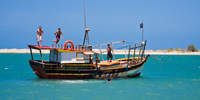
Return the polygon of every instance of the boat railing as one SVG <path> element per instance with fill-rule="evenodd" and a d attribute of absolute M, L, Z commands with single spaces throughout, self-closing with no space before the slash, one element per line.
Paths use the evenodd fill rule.
<path fill-rule="evenodd" d="M 126 40 L 122 40 L 124 41 L 120 41 L 108 43 L 97 45 L 91 46 L 94 47 L 99 47 L 100 52 L 102 60 L 103 61 L 104 61 L 103 56 L 102 49 L 101 51 L 101 46 L 111 44 L 111 47 L 113 55 L 113 59 L 115 60 L 114 52 L 113 45 L 113 44 L 118 43 L 119 43 L 123 42 L 124 44 L 125 57 L 127 58 L 126 52 L 126 48 L 125 44 Z"/>
<path fill-rule="evenodd" d="M 59 64 L 55 65 L 51 64 L 45 64 L 44 68 L 47 69 L 54 69 L 67 70 L 84 70 L 93 69 L 93 64 Z"/>
<path fill-rule="evenodd" d="M 90 51 L 92 50 L 92 46 L 88 45 L 90 46 L 86 45 L 78 44 L 74 46 L 73 46 L 72 50 L 85 51 L 83 50 Z M 54 44 L 52 44 L 52 47 L 61 48 L 59 49 L 64 49 L 64 46 L 62 44 L 58 44 L 57 46 Z M 72 48 L 71 47 L 72 45 L 66 45 L 66 49 Z"/>
<path fill-rule="evenodd" d="M 63 49 L 63 44 L 58 44 L 57 46 L 54 44 L 52 44 L 52 47 L 54 47 L 58 48 Z"/>
<path fill-rule="evenodd" d="M 131 45 L 129 45 L 129 52 L 128 52 L 128 57 L 127 60 L 129 62 L 131 61 L 133 64 L 135 64 L 143 60 L 144 52 L 145 52 L 146 41 L 147 42 L 147 40 L 145 40 L 145 42 L 141 42 L 141 45 L 140 46 L 136 46 L 136 43 L 134 47 L 131 47 Z M 132 60 L 130 60 L 130 51 L 133 49 L 134 49 L 133 58 Z M 141 48 L 139 49 L 139 54 L 136 60 L 136 58 L 135 56 L 137 55 L 135 53 L 136 53 L 136 50 L 137 48 Z M 142 50 L 143 49 L 143 50 Z M 142 51 L 142 52 L 141 52 Z"/>

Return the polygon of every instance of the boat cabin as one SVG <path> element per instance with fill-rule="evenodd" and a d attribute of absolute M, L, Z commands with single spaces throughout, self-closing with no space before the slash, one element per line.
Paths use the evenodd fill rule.
<path fill-rule="evenodd" d="M 50 56 L 49 61 L 53 62 L 62 63 L 89 63 L 90 61 L 90 55 L 94 53 L 91 51 L 73 51 L 57 50 L 50 50 Z"/>
<path fill-rule="evenodd" d="M 71 49 L 66 49 L 54 47 L 42 46 L 42 47 L 35 45 L 28 45 L 28 46 L 30 49 L 32 59 L 33 61 L 33 58 L 32 49 L 36 49 L 40 51 L 41 58 L 41 62 L 43 63 L 42 52 L 41 50 L 49 50 L 49 62 L 53 63 L 57 63 L 61 64 L 66 63 L 83 63 L 87 64 L 91 63 L 90 61 L 90 57 L 93 53 L 94 54 L 90 46 L 84 47 L 85 48 L 81 47 L 80 47 L 73 49 L 75 48 Z"/>

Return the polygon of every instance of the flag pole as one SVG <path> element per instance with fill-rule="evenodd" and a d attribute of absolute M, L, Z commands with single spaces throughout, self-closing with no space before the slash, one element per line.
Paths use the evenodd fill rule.
<path fill-rule="evenodd" d="M 142 43 L 143 41 L 143 34 L 144 28 L 142 28 Z"/>
<path fill-rule="evenodd" d="M 144 22 L 140 23 L 140 30 L 142 27 L 142 43 L 143 41 L 143 32 L 144 28 L 143 27 L 143 23 Z"/>

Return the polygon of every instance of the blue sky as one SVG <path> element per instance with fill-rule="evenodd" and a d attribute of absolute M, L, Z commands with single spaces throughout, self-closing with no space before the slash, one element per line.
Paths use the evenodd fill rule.
<path fill-rule="evenodd" d="M 126 40 L 129 42 L 140 44 L 142 35 L 139 25 L 142 21 L 144 24 L 144 39 L 148 41 L 147 49 L 158 50 L 156 49 L 178 48 L 182 48 L 186 49 L 188 45 L 194 45 L 198 49 L 200 49 L 200 30 L 199 26 L 200 22 L 200 12 L 199 14 L 200 6 L 200 0 L 85 0 L 86 17 L 87 23 L 87 27 L 90 28 L 89 34 L 91 45 L 106 43 L 114 41 Z M 0 21 L 0 33 L 1 37 L 0 42 L 0 49 L 9 48 L 7 49 L 16 48 L 22 49 L 27 48 L 27 44 L 37 44 L 36 39 L 36 31 L 40 25 L 44 31 L 43 45 L 47 46 L 51 46 L 52 42 L 55 38 L 54 33 L 59 27 L 63 31 L 64 37 L 60 40 L 59 44 L 64 44 L 64 42 L 68 40 L 72 40 L 76 44 L 82 44 L 84 37 L 84 27 L 83 4 L 83 0 L 0 0 L 0 14 L 1 12 Z"/>

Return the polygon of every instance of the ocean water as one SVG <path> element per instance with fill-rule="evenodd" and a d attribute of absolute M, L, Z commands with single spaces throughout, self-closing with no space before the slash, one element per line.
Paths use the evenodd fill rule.
<path fill-rule="evenodd" d="M 139 100 L 137 99 L 146 100 L 200 100 L 200 56 L 192 55 L 154 55 L 157 57 L 177 65 L 174 65 L 154 59 L 149 57 L 142 72 L 141 76 L 136 78 L 120 79 L 113 79 L 111 83 L 106 83 L 106 80 L 86 79 L 88 80 L 63 80 L 43 79 L 39 79 L 33 72 L 28 62 L 31 57 L 30 54 L 0 54 L 0 100 L 103 100 Z M 48 59 L 49 55 L 43 54 L 44 59 Z M 37 54 L 34 54 L 34 57 L 39 59 L 41 57 Z M 123 57 L 123 55 L 116 55 L 115 58 Z"/>

